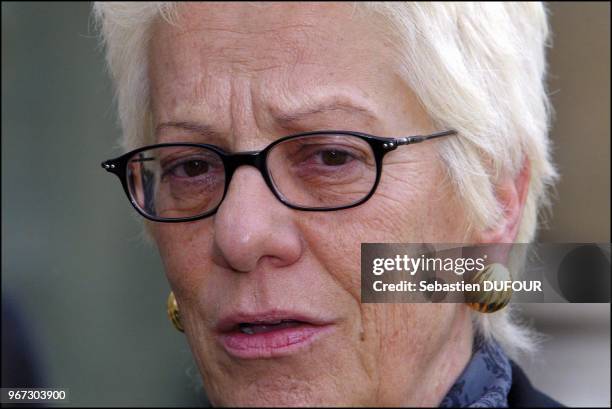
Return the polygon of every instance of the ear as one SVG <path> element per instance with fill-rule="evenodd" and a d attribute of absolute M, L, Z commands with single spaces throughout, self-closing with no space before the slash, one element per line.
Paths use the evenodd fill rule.
<path fill-rule="evenodd" d="M 520 171 L 514 178 L 510 175 L 503 176 L 499 181 L 496 187 L 496 197 L 499 204 L 503 209 L 502 218 L 497 225 L 493 226 L 482 231 L 477 234 L 478 242 L 483 243 L 513 243 L 517 235 L 529 187 L 530 177 L 530 161 L 525 157 Z"/>

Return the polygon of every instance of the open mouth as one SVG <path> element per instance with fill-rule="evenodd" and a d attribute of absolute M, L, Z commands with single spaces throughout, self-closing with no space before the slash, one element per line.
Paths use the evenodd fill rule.
<path fill-rule="evenodd" d="M 329 332 L 334 326 L 330 323 L 286 313 L 272 313 L 257 315 L 241 315 L 228 317 L 220 322 L 217 328 L 218 332 L 218 339 L 221 345 L 229 355 L 243 359 L 250 359 L 273 358 L 296 353 L 322 335 Z"/>
<path fill-rule="evenodd" d="M 288 319 L 290 320 L 280 320 L 271 322 L 257 323 L 242 323 L 238 324 L 238 331 L 244 334 L 252 335 L 259 334 L 268 333 L 272 331 L 276 331 L 285 329 L 290 328 L 294 328 L 305 323 L 301 321 Z"/>

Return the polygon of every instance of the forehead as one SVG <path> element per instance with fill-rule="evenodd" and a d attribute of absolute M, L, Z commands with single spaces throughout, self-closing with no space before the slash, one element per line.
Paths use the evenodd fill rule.
<path fill-rule="evenodd" d="M 202 51 L 207 62 L 214 65 L 215 62 L 230 63 L 234 70 L 254 71 L 272 68 L 276 62 L 292 63 L 334 61 L 338 64 L 370 55 L 374 56 L 382 49 L 384 37 L 380 26 L 374 19 L 375 15 L 367 12 L 363 7 L 344 3 L 252 3 L 248 2 L 234 3 L 179 3 L 177 25 L 171 25 L 159 20 L 154 29 L 155 51 L 171 46 L 188 47 L 195 51 Z M 335 55 L 339 47 L 345 52 Z"/>
<path fill-rule="evenodd" d="M 389 98 L 390 90 L 396 87 L 389 41 L 377 18 L 351 3 L 184 3 L 179 5 L 176 25 L 160 20 L 155 24 L 149 54 L 149 72 L 155 121 L 181 121 L 190 116 L 205 116 L 210 120 L 227 126 L 228 116 L 248 116 L 245 110 L 259 110 L 248 114 L 265 123 L 264 112 L 288 113 L 324 99 L 326 104 L 335 99 L 342 103 L 354 102 L 358 105 L 379 105 Z"/>

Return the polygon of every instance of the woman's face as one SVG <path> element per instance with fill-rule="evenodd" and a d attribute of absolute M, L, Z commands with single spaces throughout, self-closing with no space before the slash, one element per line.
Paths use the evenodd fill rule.
<path fill-rule="evenodd" d="M 356 208 L 330 212 L 304 212 L 290 209 L 277 200 L 256 168 L 245 166 L 236 170 L 224 201 L 214 216 L 189 223 L 152 223 L 150 227 L 159 248 L 171 286 L 177 298 L 187 336 L 211 401 L 217 405 L 313 405 L 416 404 L 437 405 L 469 359 L 472 331 L 465 306 L 451 304 L 360 304 L 360 244 L 366 242 L 459 242 L 464 239 L 463 212 L 449 185 L 437 152 L 439 142 L 434 141 L 396 149 L 385 157 L 382 178 L 374 197 Z M 182 5 L 178 26 L 160 22 L 155 27 L 149 55 L 151 92 L 157 142 L 198 142 L 215 144 L 232 151 L 259 150 L 279 137 L 304 131 L 328 129 L 359 131 L 382 136 L 404 136 L 438 131 L 396 71 L 390 44 L 377 21 L 349 4 L 261 4 L 211 3 Z"/>

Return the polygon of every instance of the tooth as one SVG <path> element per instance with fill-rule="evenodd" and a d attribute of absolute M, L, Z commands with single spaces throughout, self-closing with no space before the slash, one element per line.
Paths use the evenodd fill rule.
<path fill-rule="evenodd" d="M 241 326 L 240 329 L 243 333 L 251 335 L 255 333 L 254 332 L 253 329 L 249 326 Z"/>

